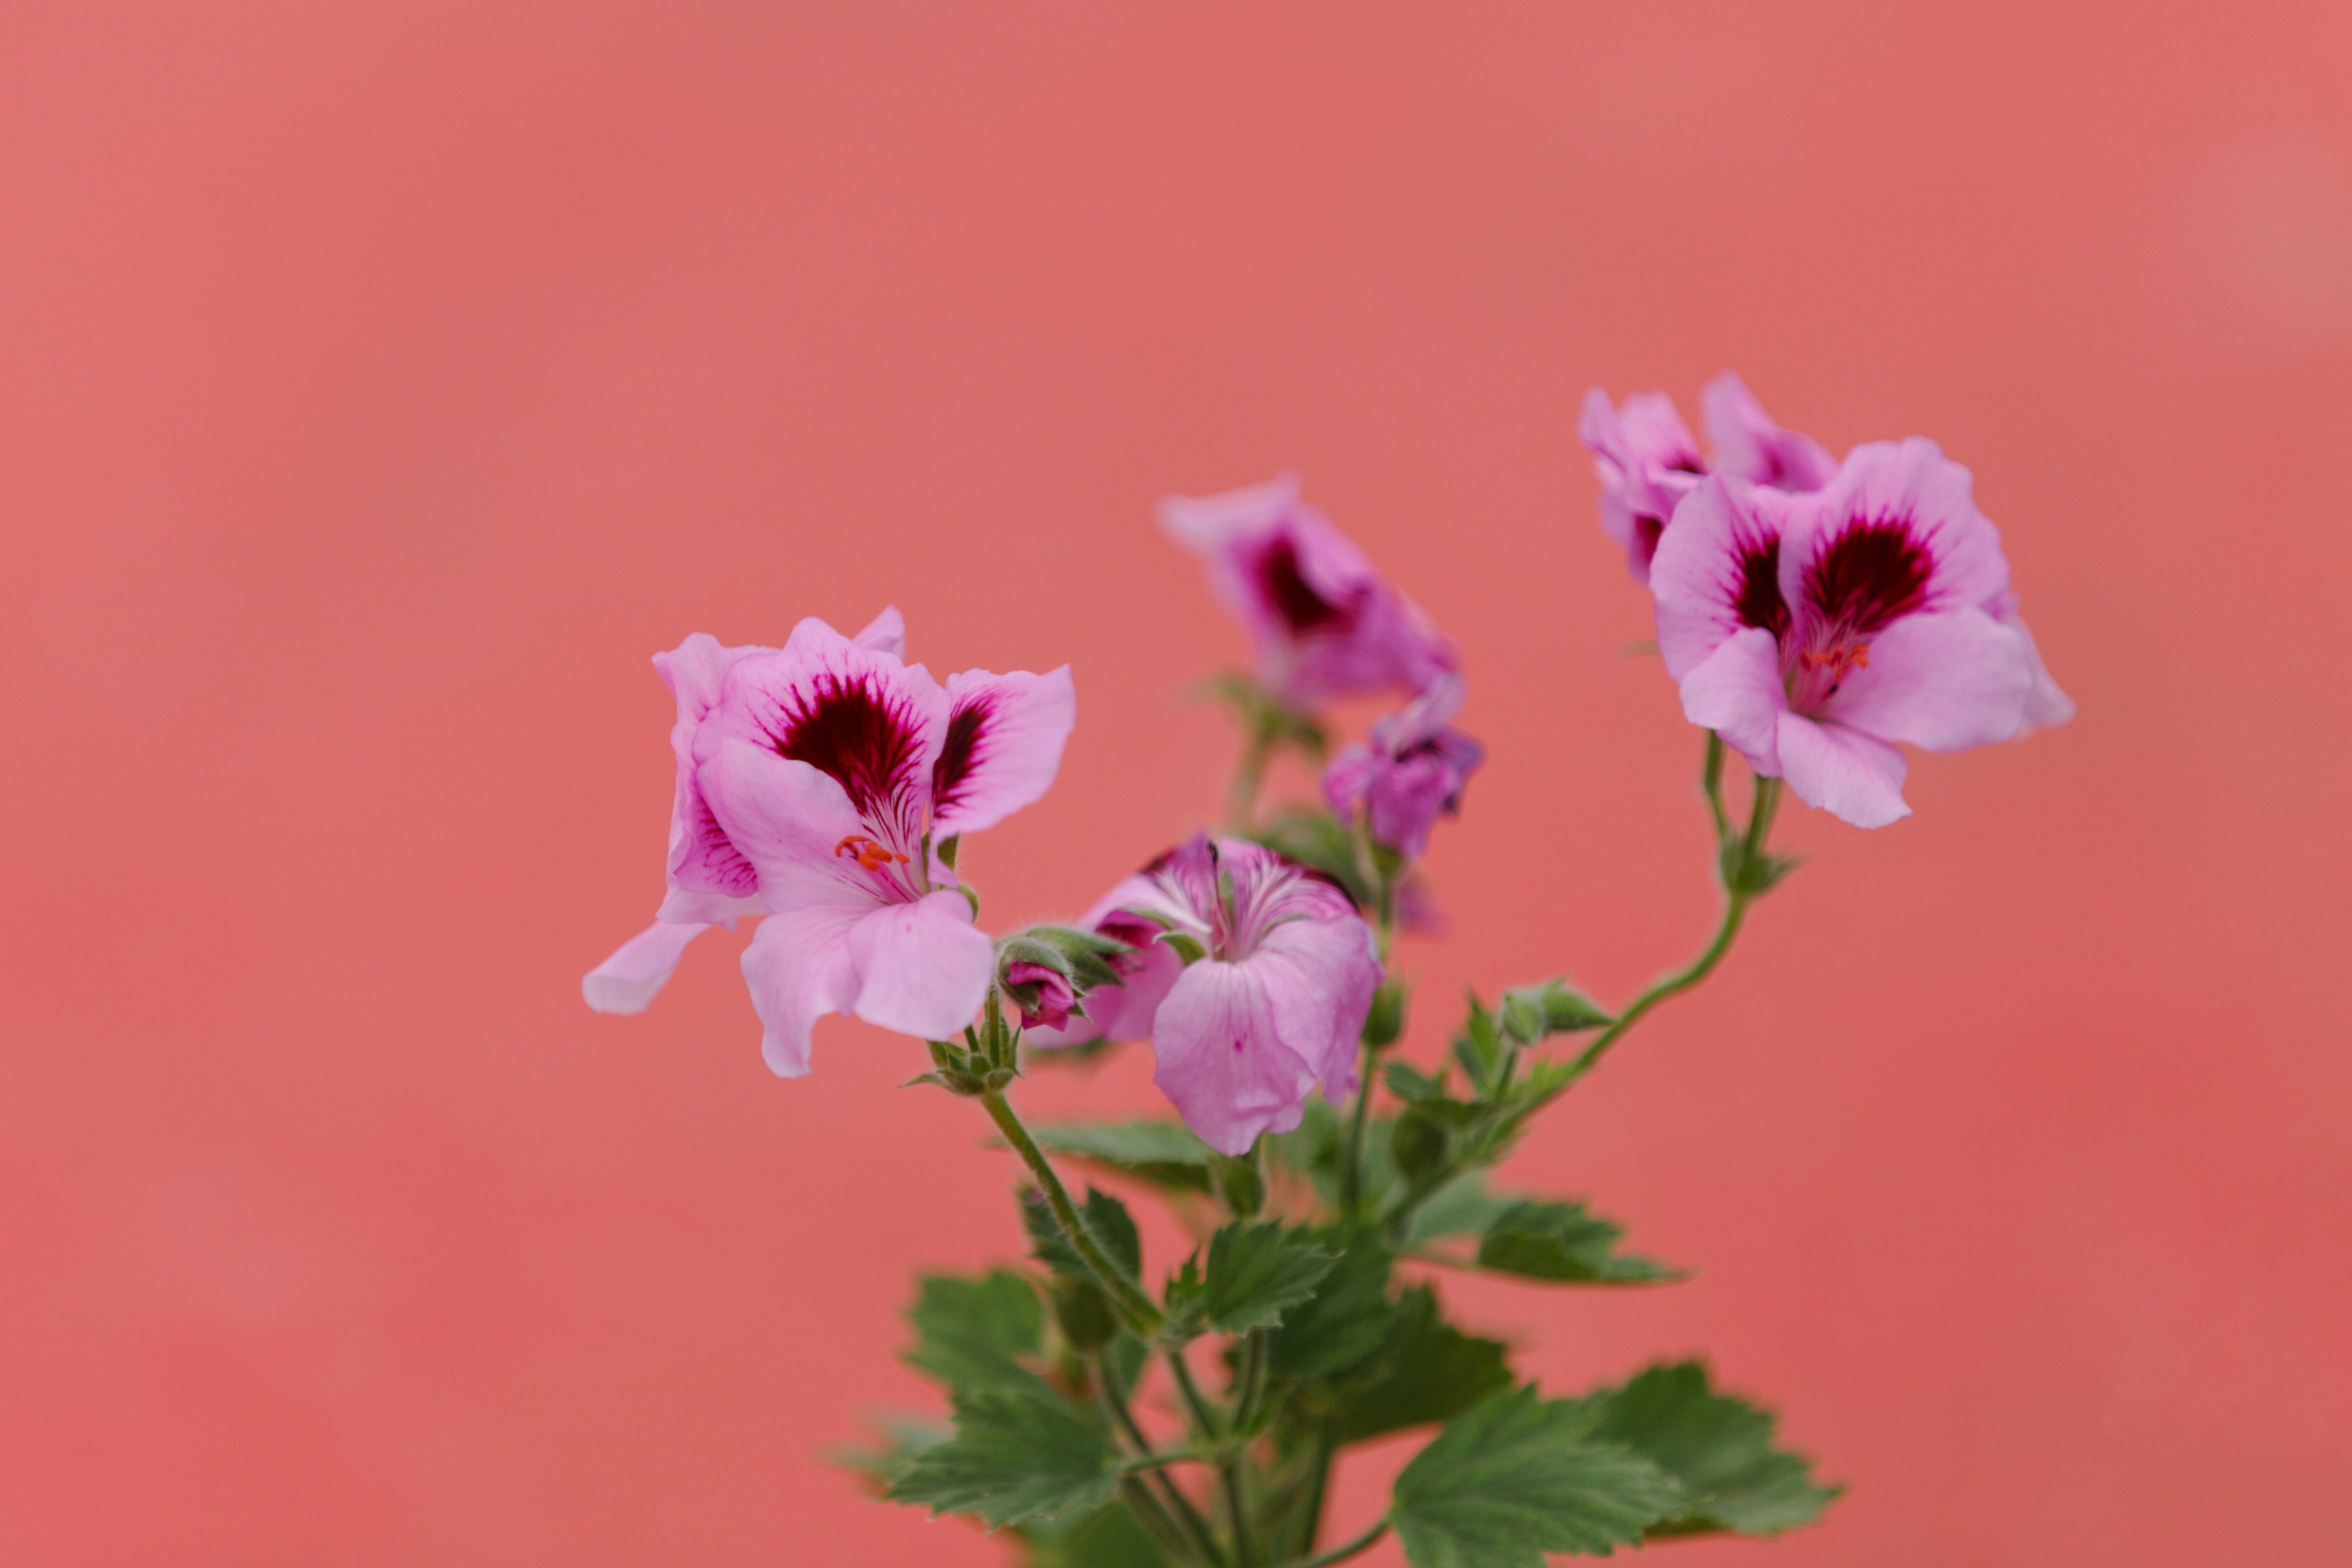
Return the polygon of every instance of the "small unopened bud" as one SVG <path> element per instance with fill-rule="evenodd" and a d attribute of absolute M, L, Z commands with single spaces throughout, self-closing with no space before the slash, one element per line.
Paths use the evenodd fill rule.
<path fill-rule="evenodd" d="M 1024 1027 L 1062 1028 L 1066 1024 L 1076 998 L 1069 977 L 1058 970 L 1042 964 L 1015 960 L 1005 967 L 1003 988 L 1019 1010 Z"/>
<path fill-rule="evenodd" d="M 1071 1349 L 1081 1354 L 1090 1354 L 1111 1342 L 1119 1327 L 1101 1290 L 1090 1281 L 1065 1279 L 1056 1281 L 1052 1291 L 1053 1308 L 1058 1327 Z"/>
<path fill-rule="evenodd" d="M 1254 1152 L 1239 1158 L 1216 1157 L 1213 1166 L 1217 1187 L 1228 1209 L 1239 1218 L 1253 1218 L 1264 1207 L 1265 1184 Z"/>
<path fill-rule="evenodd" d="M 1402 1035 L 1406 1018 L 1406 989 L 1398 979 L 1391 976 L 1375 990 L 1361 1033 L 1362 1043 L 1377 1051 L 1392 1044 Z"/>

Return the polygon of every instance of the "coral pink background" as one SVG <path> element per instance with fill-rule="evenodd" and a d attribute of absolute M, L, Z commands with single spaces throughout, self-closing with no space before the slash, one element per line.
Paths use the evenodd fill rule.
<path fill-rule="evenodd" d="M 7 735 L 0 1226 L 0 1559 L 26 1564 L 994 1563 L 981 1536 L 866 1502 L 821 1456 L 873 1407 L 927 1402 L 893 1359 L 908 1269 L 1011 1254 L 1008 1169 L 965 1105 L 891 1085 L 916 1069 L 910 1042 L 831 1021 L 808 1082 L 768 1077 L 728 940 L 707 940 L 645 1017 L 588 1015 L 578 978 L 654 907 L 670 767 L 650 653 L 693 629 L 770 641 L 809 612 L 853 626 L 895 600 L 933 668 L 1077 665 L 1081 721 L 1054 793 L 969 853 L 994 922 L 1073 909 L 1202 818 L 1229 754 L 1219 720 L 1179 690 L 1239 646 L 1149 519 L 1154 494 L 1251 481 L 1284 464 L 1462 640 L 1492 767 L 1433 856 L 1456 935 L 1411 950 L 1429 1053 L 1459 990 L 1570 970 L 1612 998 L 1696 945 L 1711 912 L 1691 732 L 1654 661 L 1616 656 L 1647 612 L 1599 532 L 1573 417 L 1587 384 L 1676 390 L 1736 364 L 1780 417 L 1833 444 L 1926 432 L 1972 467 L 2078 723 L 2028 744 L 1916 764 L 1911 821 L 1869 835 L 1797 811 L 1786 836 L 1811 854 L 1708 991 L 1662 1013 L 1518 1160 L 1522 1183 L 1590 1195 L 1697 1282 L 1638 1296 L 1455 1285 L 1454 1300 L 1563 1389 L 1699 1347 L 1854 1490 L 1826 1526 L 1771 1546 L 1691 1542 L 1667 1554 L 1702 1565 L 2344 1563 L 2352 1066 L 2344 1024 L 2352 518 L 2352 9 L 2018 3 L 1957 6 L 11 6 L 0 20 L 0 715 Z M 1096 1083 L 1032 1082 L 1031 1106 L 1151 1100 L 1138 1060 Z M 1393 1451 L 1349 1473 L 1339 1522 L 1370 1518 Z"/>

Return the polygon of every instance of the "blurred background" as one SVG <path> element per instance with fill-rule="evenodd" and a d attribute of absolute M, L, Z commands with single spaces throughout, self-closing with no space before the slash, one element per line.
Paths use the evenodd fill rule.
<path fill-rule="evenodd" d="M 1184 686 L 1242 652 L 1150 506 L 1298 466 L 1315 498 L 1462 642 L 1488 767 L 1431 859 L 1452 937 L 1403 950 L 1423 999 L 1409 1050 L 1439 1050 L 1460 991 L 1565 973 L 1615 999 L 1702 941 L 1714 907 L 1693 732 L 1654 659 L 1619 657 L 1649 612 L 1599 527 L 1574 417 L 1587 385 L 1676 393 L 1736 365 L 1780 421 L 1832 446 L 1923 432 L 1974 469 L 2046 656 L 2083 715 L 2028 744 L 1914 762 L 1911 820 L 1869 835 L 1795 809 L 1783 837 L 1809 854 L 1706 990 L 1662 1011 L 1516 1158 L 1515 1182 L 1590 1197 L 1695 1283 L 1629 1295 L 1449 1284 L 1459 1309 L 1563 1391 L 1698 1349 L 1853 1490 L 1824 1527 L 1773 1543 L 1661 1547 L 1701 1565 L 2335 1564 L 2351 1559 L 2346 786 L 2352 784 L 2352 8 L 2320 4 L 929 6 L 411 4 L 9 7 L 0 16 L 0 1559 L 26 1564 L 997 1563 L 1003 1550 L 965 1526 L 869 1503 L 822 1456 L 881 1407 L 938 1408 L 894 1359 L 908 1270 L 1014 1256 L 1010 1170 L 968 1106 L 897 1083 L 921 1047 L 842 1019 L 821 1025 L 814 1078 L 770 1078 L 728 937 L 706 939 L 642 1018 L 591 1016 L 578 980 L 656 906 L 670 782 L 669 701 L 646 661 L 691 630 L 774 643 L 807 612 L 853 628 L 894 601 L 932 669 L 1076 666 L 1081 717 L 1053 793 L 967 853 L 992 924 L 1073 911 L 1213 812 L 1232 747 Z M 1022 1088 L 1032 1109 L 1155 1104 L 1143 1054 Z M 1335 1522 L 1370 1519 L 1408 1442 L 1347 1472 Z"/>

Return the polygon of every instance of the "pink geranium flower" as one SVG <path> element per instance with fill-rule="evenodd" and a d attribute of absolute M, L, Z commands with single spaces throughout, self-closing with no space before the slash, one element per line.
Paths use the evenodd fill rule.
<path fill-rule="evenodd" d="M 1793 493 L 1818 490 L 1834 475 L 1838 463 L 1817 441 L 1776 425 L 1735 372 L 1726 370 L 1702 390 L 1702 407 L 1716 458 L 1710 466 L 1668 394 L 1662 391 L 1630 395 L 1621 408 L 1612 405 L 1603 388 L 1589 389 L 1580 425 L 1580 437 L 1592 451 L 1601 486 L 1600 508 L 1604 529 L 1626 552 L 1631 575 L 1647 586 L 1657 544 L 1680 503 L 1711 472 Z"/>
<path fill-rule="evenodd" d="M 743 657 L 777 651 L 759 646 L 724 646 L 707 632 L 689 635 L 677 649 L 653 655 L 653 664 L 678 705 L 671 738 L 677 771 L 666 876 L 668 891 L 654 922 L 583 978 L 584 1000 L 600 1013 L 632 1014 L 643 1010 L 669 977 L 688 943 L 713 924 L 769 912 L 757 894 L 756 875 L 720 829 L 700 786 L 694 750 L 696 735 L 718 704 L 726 673 Z M 854 639 L 860 646 L 903 659 L 905 633 L 903 618 L 895 607 L 888 607 Z"/>
<path fill-rule="evenodd" d="M 1150 1038 L 1156 1060 L 1154 1081 L 1198 1135 L 1226 1155 L 1243 1155 L 1263 1131 L 1288 1131 L 1301 1124 L 1306 1094 L 1318 1084 L 1335 1104 L 1355 1092 L 1358 1082 L 1358 1042 L 1381 971 L 1373 932 L 1339 888 L 1254 842 L 1202 835 L 1115 886 L 1081 923 L 1139 947 L 1123 961 L 1126 984 L 1087 993 L 1085 1026 L 1033 1036 L 1040 1044 Z"/>
<path fill-rule="evenodd" d="M 1931 440 L 1858 446 L 1825 490 L 1803 497 L 1716 476 L 1702 483 L 1677 510 L 1652 565 L 1660 651 L 1692 721 L 1716 731 L 1763 776 L 1783 776 L 1801 799 L 1859 826 L 1877 827 L 1910 814 L 1900 793 L 1907 767 L 1896 743 L 1946 751 L 2009 738 L 2020 732 L 2036 687 L 2032 642 L 2016 622 L 1997 531 L 1973 506 L 1969 472 L 1946 459 Z"/>
<path fill-rule="evenodd" d="M 953 1036 L 983 1002 L 994 967 L 993 943 L 973 926 L 973 906 L 938 853 L 945 839 L 988 827 L 1041 796 L 1053 779 L 1075 713 L 1067 666 L 1046 675 L 963 672 L 941 685 L 892 649 L 848 639 L 814 618 L 801 622 L 782 650 L 755 650 L 734 660 L 692 738 L 693 784 L 709 822 L 687 821 L 689 847 L 675 879 L 690 891 L 755 897 L 767 914 L 743 956 L 743 969 L 765 1029 L 763 1055 L 778 1076 L 804 1075 L 815 1018 L 839 1011 L 925 1039 Z"/>
<path fill-rule="evenodd" d="M 1438 816 L 1456 814 L 1466 780 L 1484 761 L 1484 746 L 1449 725 L 1464 698 L 1461 678 L 1449 674 L 1440 678 L 1413 703 L 1374 724 L 1368 745 L 1352 745 L 1340 752 L 1325 770 L 1323 782 L 1327 801 L 1343 819 L 1352 819 L 1359 807 L 1367 811 L 1373 838 L 1409 859 L 1420 858 Z"/>
<path fill-rule="evenodd" d="M 1285 474 L 1266 483 L 1204 498 L 1167 497 L 1161 503 L 1161 522 L 1171 538 L 1202 558 L 1213 591 L 1250 635 L 1264 684 L 1288 701 L 1306 706 L 1333 697 L 1392 689 L 1418 692 L 1433 678 L 1459 665 L 1454 645 L 1321 511 L 1301 502 L 1297 476 Z"/>

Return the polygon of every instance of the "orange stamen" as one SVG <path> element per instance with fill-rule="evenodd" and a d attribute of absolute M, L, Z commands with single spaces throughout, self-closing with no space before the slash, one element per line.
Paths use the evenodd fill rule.
<path fill-rule="evenodd" d="M 891 851 L 867 836 L 854 834 L 844 836 L 837 843 L 834 853 L 838 857 L 845 853 L 853 854 L 859 868 L 870 872 L 882 869 L 892 863 L 908 863 L 910 856 Z"/>

